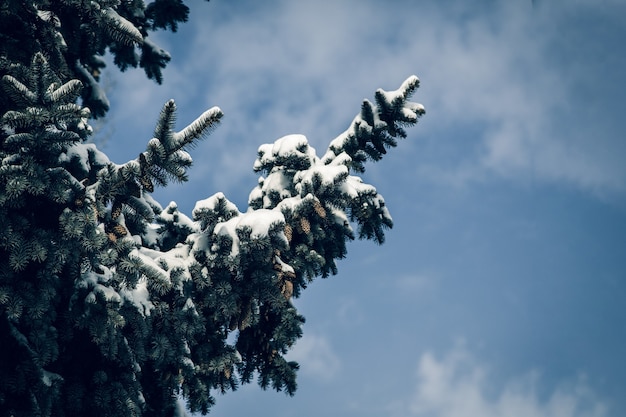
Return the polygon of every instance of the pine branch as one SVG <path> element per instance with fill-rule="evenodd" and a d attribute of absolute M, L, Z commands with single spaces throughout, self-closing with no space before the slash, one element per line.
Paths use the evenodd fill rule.
<path fill-rule="evenodd" d="M 37 100 L 37 95 L 33 92 L 24 84 L 19 81 L 15 78 L 10 75 L 5 75 L 2 79 L 2 86 L 5 91 L 11 98 L 15 102 L 17 106 L 22 107 L 26 107 L 34 105 Z"/>
<path fill-rule="evenodd" d="M 185 146 L 192 143 L 195 140 L 209 135 L 219 122 L 223 116 L 222 112 L 218 107 L 214 107 L 206 111 L 190 124 L 179 132 L 174 134 L 173 141 L 177 145 L 177 149 L 181 149 Z"/>
<path fill-rule="evenodd" d="M 105 28 L 113 40 L 114 40 L 123 44 L 130 45 L 136 44 L 141 45 L 143 42 L 143 37 L 140 31 L 129 21 L 120 15 L 112 8 L 108 6 L 102 13 L 105 23 Z"/>
<path fill-rule="evenodd" d="M 151 41 L 148 36 L 145 36 L 143 42 L 141 50 L 141 57 L 139 62 L 140 66 L 144 69 L 148 78 L 153 79 L 159 84 L 163 82 L 162 69 L 166 67 L 167 63 L 172 59 L 169 53 Z"/>
<path fill-rule="evenodd" d="M 114 165 L 94 148 L 80 143 L 88 135 L 87 110 L 74 102 L 81 93 L 81 81 L 70 81 L 57 65 L 52 72 L 42 55 L 37 55 L 22 79 L 13 72 L 2 81 L 15 107 L 4 111 L 0 174 L 0 271 L 2 275 L 0 327 L 10 320 L 21 333 L 6 335 L 1 344 L 15 357 L 21 354 L 20 334 L 33 346 L 41 363 L 53 363 L 56 374 L 37 371 L 30 376 L 19 363 L 16 377 L 34 384 L 20 390 L 11 405 L 24 398 L 31 402 L 22 414 L 50 415 L 52 409 L 62 414 L 128 415 L 172 410 L 179 392 L 189 401 L 193 410 L 207 412 L 213 401 L 211 390 L 227 391 L 258 374 L 260 386 L 295 393 L 297 364 L 283 357 L 301 335 L 303 319 L 291 303 L 315 277 L 337 273 L 336 260 L 346 255 L 346 242 L 358 236 L 381 243 L 392 222 L 383 199 L 375 188 L 350 173 L 362 171 L 365 160 L 379 160 L 423 113 L 423 106 L 407 101 L 419 82 L 411 77 L 396 92 L 377 91 L 374 103 L 366 100 L 350 128 L 333 142 L 321 160 L 303 135 L 292 135 L 260 147 L 254 169 L 264 175 L 250 196 L 250 209 L 242 213 L 220 193 L 197 203 L 191 221 L 172 205 L 163 210 L 150 196 L 156 185 L 165 185 L 169 179 L 184 181 L 192 159 L 186 151 L 215 128 L 223 115 L 218 108 L 209 109 L 178 133 L 174 131 L 176 107 L 173 101 L 166 102 L 145 152 L 126 164 Z M 65 1 L 60 12 L 52 1 L 50 16 L 37 17 L 39 24 L 51 25 L 52 17 L 58 15 L 72 61 L 67 72 L 80 75 L 86 99 L 107 103 L 98 86 L 93 56 L 112 46 L 120 54 L 132 54 L 137 43 L 156 59 L 148 65 L 159 72 L 168 55 L 143 39 L 142 32 L 154 24 L 173 25 L 181 16 L 163 16 L 163 6 L 174 5 L 177 13 L 185 12 L 179 0 L 157 0 L 159 16 L 141 17 L 142 3 L 96 0 L 84 5 L 83 15 L 71 16 L 77 8 Z M 39 413 L 38 396 L 62 379 L 64 392 L 42 395 L 50 407 Z M 99 30 L 88 32 L 87 16 Z M 0 366 L 2 380 L 13 375 Z M 111 39 L 99 39 L 103 28 Z M 358 233 L 353 232 L 350 220 L 358 225 Z M 139 23 L 136 27 L 119 12 Z M 122 62 L 134 62 L 129 55 Z"/>
<path fill-rule="evenodd" d="M 107 112 L 110 107 L 110 104 L 105 92 L 93 76 L 84 65 L 77 61 L 73 67 L 82 80 L 85 87 L 84 91 L 85 95 L 84 96 L 85 104 L 89 106 L 93 116 L 97 117 L 102 116 Z"/>
<path fill-rule="evenodd" d="M 169 26 L 173 32 L 176 32 L 178 28 L 178 22 L 185 22 L 188 20 L 189 8 L 180 0 L 155 0 L 146 7 L 146 14 L 152 21 L 152 28 L 154 29 L 158 28 L 167 29 Z"/>
<path fill-rule="evenodd" d="M 376 105 L 364 99 L 360 114 L 356 116 L 351 125 L 347 130 L 331 142 L 328 151 L 322 159 L 327 165 L 338 156 L 345 152 L 351 159 L 349 167 L 357 172 L 365 172 L 364 162 L 369 158 L 374 161 L 380 160 L 385 153 L 387 148 L 396 146 L 395 137 L 406 138 L 406 133 L 402 127 L 415 124 L 425 112 L 424 107 L 420 104 L 407 101 L 419 86 L 419 79 L 414 75 L 405 80 L 399 89 L 389 92 L 380 89 L 376 91 L 375 96 Z"/>
<path fill-rule="evenodd" d="M 214 107 L 206 111 L 190 124 L 179 132 L 174 132 L 173 128 L 176 118 L 176 106 L 174 100 L 169 100 L 162 109 L 154 133 L 154 138 L 149 141 L 146 151 L 142 153 L 138 159 L 141 169 L 141 182 L 148 185 L 147 190 L 151 188 L 149 184 L 153 181 L 160 185 L 166 185 L 169 178 L 179 181 L 186 181 L 186 168 L 191 167 L 192 160 L 185 149 L 194 145 L 196 140 L 205 137 L 212 131 L 222 118 L 223 114 L 219 108 Z"/>
<path fill-rule="evenodd" d="M 172 149 L 168 147 L 172 144 L 171 138 L 170 140 L 176 120 L 176 105 L 173 99 L 167 102 L 162 109 L 159 116 L 159 119 L 155 128 L 154 137 L 161 143 L 167 153 Z"/>
<path fill-rule="evenodd" d="M 42 52 L 38 52 L 34 56 L 31 62 L 30 69 L 30 78 L 29 82 L 31 90 L 37 95 L 38 99 L 43 101 L 44 96 L 47 89 L 52 83 L 59 81 L 58 77 L 53 72 L 49 65 L 47 60 Z"/>
<path fill-rule="evenodd" d="M 83 87 L 82 83 L 78 80 L 74 79 L 75 80 L 71 80 L 57 88 L 54 84 L 50 85 L 46 94 L 47 99 L 55 103 L 61 102 L 68 103 L 72 103 L 76 101 L 80 95 L 82 91 Z"/>

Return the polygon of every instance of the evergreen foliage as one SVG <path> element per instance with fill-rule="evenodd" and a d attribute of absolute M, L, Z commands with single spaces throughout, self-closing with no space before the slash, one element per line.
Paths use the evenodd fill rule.
<path fill-rule="evenodd" d="M 197 203 L 189 218 L 172 203 L 164 208 L 150 196 L 156 186 L 165 186 L 170 181 L 184 181 L 192 160 L 187 149 L 217 126 L 223 113 L 217 108 L 209 109 L 183 130 L 175 131 L 176 106 L 172 100 L 165 104 L 144 153 L 122 165 L 114 164 L 93 144 L 86 142 L 91 133 L 89 118 L 105 113 L 108 104 L 97 82 L 97 73 L 103 66 L 102 55 L 108 47 L 120 69 L 140 65 L 158 82 L 169 55 L 147 40 L 147 31 L 161 28 L 174 30 L 187 19 L 188 8 L 179 0 L 157 0 L 145 6 L 142 1 L 6 1 L 0 7 L 0 69 L 1 81 L 0 113 L 0 416 L 170 416 L 178 414 L 177 397 L 182 396 L 192 412 L 207 413 L 214 402 L 213 392 L 227 392 L 256 378 L 261 387 L 295 393 L 297 365 L 284 356 L 302 334 L 304 320 L 291 303 L 314 278 L 338 273 L 335 261 L 346 256 L 346 242 L 358 236 L 381 243 L 392 221 L 381 195 L 354 174 L 363 173 L 366 160 L 378 161 L 425 111 L 421 105 L 408 101 L 420 82 L 411 76 L 396 92 L 376 91 L 374 103 L 366 100 L 350 127 L 333 141 L 321 158 L 302 135 L 291 135 L 261 146 L 253 169 L 262 175 L 249 197 L 249 208 L 243 213 L 220 192 Z"/>

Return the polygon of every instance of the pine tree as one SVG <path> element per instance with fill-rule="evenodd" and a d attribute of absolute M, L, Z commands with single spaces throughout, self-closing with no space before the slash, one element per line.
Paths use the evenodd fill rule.
<path fill-rule="evenodd" d="M 169 55 L 147 39 L 148 30 L 175 29 L 187 19 L 188 8 L 179 0 L 157 0 L 145 6 L 142 1 L 9 1 L 0 5 L 0 70 L 1 80 L 0 115 L 0 409 L 2 416 L 176 416 L 178 397 L 182 396 L 192 412 L 207 413 L 214 402 L 213 392 L 233 390 L 257 377 L 260 387 L 295 393 L 297 365 L 284 356 L 302 334 L 303 319 L 292 303 L 315 277 L 337 274 L 336 260 L 347 256 L 346 242 L 357 237 L 381 242 L 392 221 L 384 201 L 375 188 L 354 175 L 365 171 L 365 161 L 378 161 L 425 111 L 422 106 L 408 100 L 419 84 L 417 77 L 409 77 L 396 92 L 376 91 L 374 103 L 366 100 L 348 129 L 332 141 L 321 158 L 302 135 L 291 135 L 261 146 L 253 169 L 262 175 L 249 197 L 249 208 L 242 212 L 220 192 L 197 203 L 189 218 L 173 202 L 164 208 L 150 196 L 156 186 L 184 180 L 192 161 L 187 149 L 217 126 L 223 113 L 217 108 L 209 109 L 181 131 L 175 131 L 176 103 L 166 102 L 145 151 L 124 165 L 113 164 L 88 138 L 92 134 L 89 119 L 104 114 L 109 106 L 97 79 L 107 47 L 121 69 L 139 65 L 158 83 Z"/>

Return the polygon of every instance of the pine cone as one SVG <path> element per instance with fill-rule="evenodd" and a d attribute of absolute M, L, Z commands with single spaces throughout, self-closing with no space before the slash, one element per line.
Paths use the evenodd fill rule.
<path fill-rule="evenodd" d="M 308 235 L 311 231 L 311 227 L 310 223 L 308 219 L 304 217 L 300 218 L 300 226 L 303 232 Z"/>
<path fill-rule="evenodd" d="M 326 210 L 318 200 L 317 199 L 314 203 L 314 209 L 318 216 L 322 218 L 326 218 Z"/>
<path fill-rule="evenodd" d="M 251 325 L 253 316 L 252 306 L 250 302 L 247 302 L 245 306 L 242 307 L 242 313 L 239 318 L 238 327 L 240 331 L 245 329 L 249 327 Z"/>
<path fill-rule="evenodd" d="M 113 232 L 116 236 L 117 237 L 122 237 L 127 235 L 128 234 L 128 230 L 122 225 L 120 224 L 118 224 L 113 227 Z"/>
<path fill-rule="evenodd" d="M 282 295 L 288 300 L 292 297 L 293 293 L 293 283 L 288 280 L 284 280 L 283 283 L 281 290 Z"/>
<path fill-rule="evenodd" d="M 100 217 L 100 212 L 99 214 L 98 208 L 95 203 L 91 203 L 91 207 L 93 211 L 93 220 L 94 222 L 98 222 Z"/>
<path fill-rule="evenodd" d="M 151 180 L 148 175 L 142 175 L 140 178 L 140 182 L 142 186 L 145 190 L 149 192 L 153 192 L 154 190 L 154 186 Z"/>
<path fill-rule="evenodd" d="M 122 212 L 122 204 L 117 202 L 116 201 L 113 205 L 111 213 L 111 217 L 113 220 L 117 220 L 121 214 Z"/>
<path fill-rule="evenodd" d="M 140 172 L 141 174 L 139 179 L 142 186 L 146 191 L 150 192 L 154 192 L 154 186 L 148 174 L 148 163 L 144 153 L 140 153 L 139 157 L 140 167 Z"/>
<path fill-rule="evenodd" d="M 288 242 L 292 242 L 291 241 L 293 237 L 293 230 L 291 226 L 292 225 L 286 224 L 285 223 L 284 232 Z"/>

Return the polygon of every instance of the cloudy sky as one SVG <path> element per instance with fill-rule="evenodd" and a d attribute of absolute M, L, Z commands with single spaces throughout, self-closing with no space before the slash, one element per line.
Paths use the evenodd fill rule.
<path fill-rule="evenodd" d="M 156 192 L 163 205 L 174 199 L 189 214 L 195 202 L 221 190 L 244 212 L 249 192 L 257 182 L 252 167 L 258 146 L 290 133 L 304 133 L 319 153 L 350 124 L 364 98 L 372 98 L 376 88 L 395 89 L 412 73 L 420 77 L 422 85 L 413 99 L 425 105 L 427 113 L 399 146 L 363 175 L 385 198 L 395 223 L 382 247 L 369 242 L 353 242 L 337 276 L 315 282 L 296 303 L 307 319 L 305 334 L 291 355 L 302 364 L 295 398 L 250 386 L 218 398 L 212 416 L 250 415 L 358 417 L 612 417 L 626 414 L 626 127 L 625 0 L 485 0 L 481 2 L 397 0 L 239 1 L 191 2 L 191 19 L 174 36 L 159 34 L 153 38 L 173 56 L 161 87 L 147 80 L 141 71 L 105 73 L 112 109 L 98 139 L 111 158 L 120 163 L 137 156 L 150 138 L 161 106 L 171 97 L 178 103 L 180 129 L 208 108 L 218 104 L 226 115 L 220 127 L 196 149 L 189 182 Z"/>

